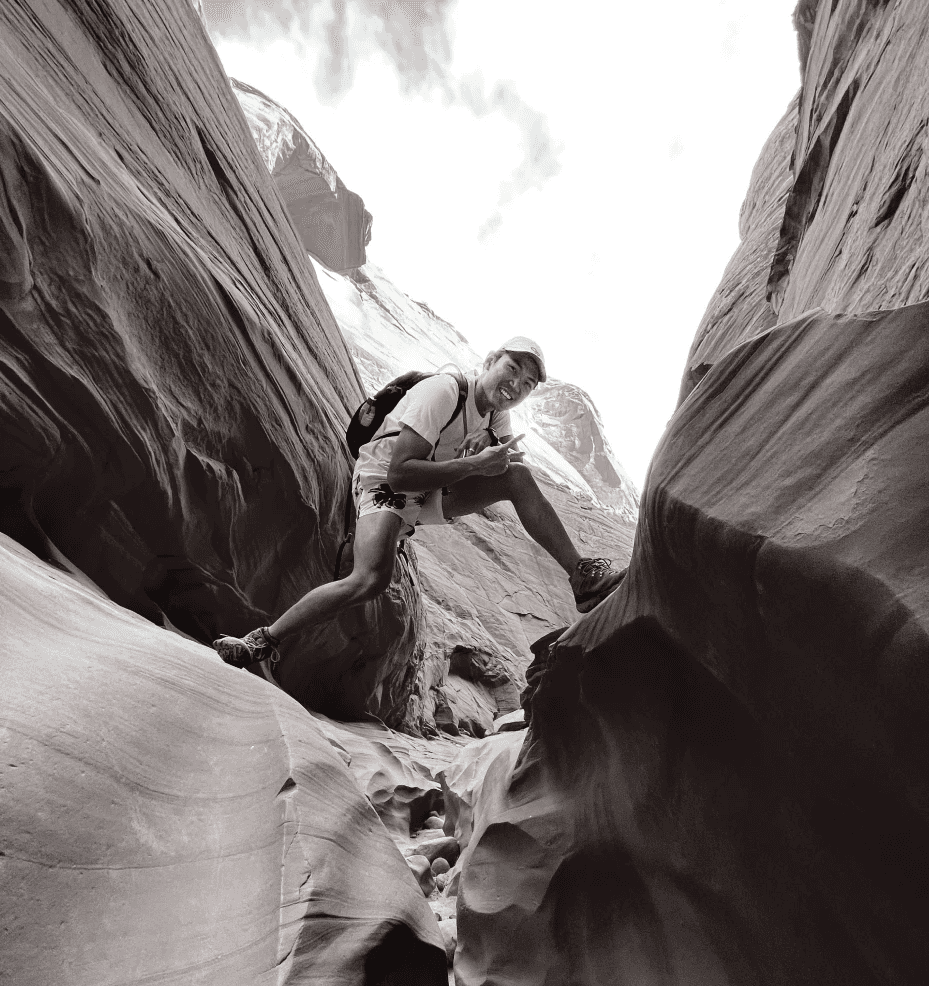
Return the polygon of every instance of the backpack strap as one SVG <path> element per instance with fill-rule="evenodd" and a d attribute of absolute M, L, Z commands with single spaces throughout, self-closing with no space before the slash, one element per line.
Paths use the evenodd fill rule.
<path fill-rule="evenodd" d="M 459 389 L 459 394 L 455 409 L 448 421 L 440 430 L 440 435 L 463 413 L 464 417 L 465 437 L 468 433 L 466 404 L 468 393 L 468 380 L 457 370 L 444 370 L 436 372 L 446 373 L 455 379 Z M 395 437 L 399 435 L 400 431 L 389 431 L 375 437 L 372 442 L 389 437 Z M 433 448 L 433 459 L 434 461 L 435 448 Z"/>
<path fill-rule="evenodd" d="M 446 424 L 440 431 L 440 436 L 457 418 L 461 413 L 463 416 L 464 436 L 467 437 L 468 431 L 467 414 L 467 410 L 466 406 L 468 393 L 468 381 L 461 372 L 457 370 L 440 371 L 450 374 L 455 379 L 459 389 L 459 395 L 454 413 Z M 438 439 L 431 458 L 433 462 L 438 443 Z"/>

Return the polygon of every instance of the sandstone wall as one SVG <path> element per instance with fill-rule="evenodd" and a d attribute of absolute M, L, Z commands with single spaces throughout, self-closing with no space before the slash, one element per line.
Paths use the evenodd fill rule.
<path fill-rule="evenodd" d="M 796 14 L 804 72 L 802 90 L 762 152 L 743 210 L 742 242 L 696 336 L 682 382 L 681 401 L 651 464 L 629 575 L 620 590 L 556 642 L 529 704 L 531 729 L 514 771 L 479 792 L 495 812 L 471 806 L 482 827 L 472 838 L 460 881 L 458 983 L 686 984 L 920 984 L 929 965 L 927 733 L 929 718 L 929 514 L 924 507 L 929 443 L 929 313 L 921 222 L 925 195 L 926 45 L 929 11 L 922 3 L 801 2 Z"/>
<path fill-rule="evenodd" d="M 929 81 L 922 69 L 929 54 L 929 21 L 921 0 L 902 0 L 894 3 L 846 0 L 836 3 L 802 0 L 794 15 L 803 70 L 801 90 L 770 138 L 756 166 L 740 218 L 741 245 L 733 257 L 699 327 L 687 363 L 681 393 L 682 400 L 708 366 L 739 342 L 817 306 L 834 313 L 860 312 L 902 306 L 923 300 L 929 292 L 929 272 L 922 244 L 927 191 L 925 152 Z"/>
<path fill-rule="evenodd" d="M 344 342 L 196 12 L 182 0 L 140 6 L 119 0 L 93 4 L 15 0 L 0 9 L 0 357 L 5 384 L 0 393 L 0 529 L 37 554 L 100 587 L 115 602 L 201 641 L 266 623 L 310 587 L 330 579 L 351 463 L 341 441 L 348 415 L 361 398 L 360 382 Z M 385 597 L 298 641 L 290 650 L 304 665 L 326 660 L 292 690 L 303 702 L 340 715 L 359 716 L 367 710 L 401 724 L 423 647 L 416 643 L 422 614 L 408 571 L 398 569 L 398 580 Z"/>
<path fill-rule="evenodd" d="M 140 618 L 0 535 L 0 604 L 4 644 L 0 654 L 4 698 L 0 730 L 0 981 L 23 986 L 65 981 L 71 986 L 124 982 L 242 986 L 326 983 L 444 986 L 446 962 L 441 937 L 418 885 L 327 732 L 293 700 L 269 684 L 224 665 L 214 652 Z"/>

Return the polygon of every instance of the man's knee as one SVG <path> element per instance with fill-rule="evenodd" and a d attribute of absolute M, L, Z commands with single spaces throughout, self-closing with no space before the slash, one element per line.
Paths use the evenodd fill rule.
<path fill-rule="evenodd" d="M 520 463 L 512 463 L 505 474 L 507 488 L 511 498 L 520 496 L 526 492 L 538 492 L 538 487 L 531 471 L 528 467 Z"/>
<path fill-rule="evenodd" d="M 389 566 L 376 569 L 368 569 L 357 572 L 353 572 L 351 577 L 355 583 L 355 590 L 353 594 L 357 602 L 366 602 L 372 600 L 386 590 L 391 582 L 393 574 L 393 563 Z"/>

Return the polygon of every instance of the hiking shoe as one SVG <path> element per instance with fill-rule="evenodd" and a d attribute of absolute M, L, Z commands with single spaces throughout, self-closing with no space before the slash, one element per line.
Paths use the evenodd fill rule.
<path fill-rule="evenodd" d="M 223 636 L 213 641 L 212 645 L 226 663 L 238 668 L 243 668 L 258 661 L 268 659 L 272 665 L 276 665 L 280 659 L 278 649 L 279 642 L 271 636 L 267 627 L 260 627 L 241 638 L 230 636 Z"/>
<path fill-rule="evenodd" d="M 617 587 L 626 575 L 626 570 L 616 570 L 608 559 L 600 558 L 581 558 L 570 578 L 570 585 L 574 594 L 577 610 L 582 613 L 589 612 Z"/>

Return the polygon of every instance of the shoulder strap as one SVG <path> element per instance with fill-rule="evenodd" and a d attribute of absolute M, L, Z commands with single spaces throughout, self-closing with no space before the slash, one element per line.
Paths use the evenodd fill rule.
<path fill-rule="evenodd" d="M 467 436 L 468 432 L 467 417 L 467 411 L 468 381 L 461 372 L 457 370 L 446 370 L 440 371 L 452 376 L 456 381 L 459 391 L 458 400 L 454 411 L 451 417 L 442 429 L 440 429 L 440 435 L 456 420 L 459 414 L 463 414 L 464 435 Z M 438 440 L 433 449 L 432 457 L 434 461 L 435 452 L 438 444 Z"/>

